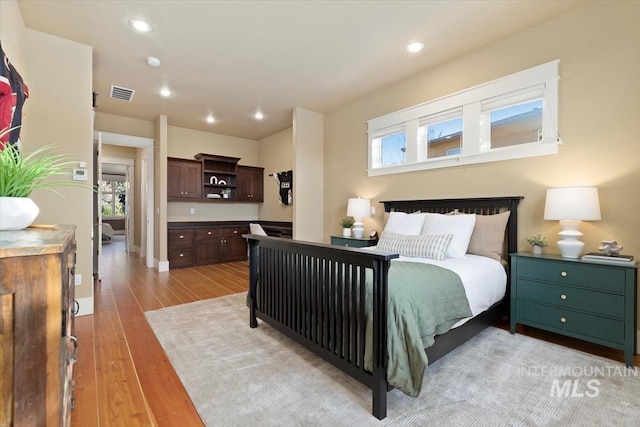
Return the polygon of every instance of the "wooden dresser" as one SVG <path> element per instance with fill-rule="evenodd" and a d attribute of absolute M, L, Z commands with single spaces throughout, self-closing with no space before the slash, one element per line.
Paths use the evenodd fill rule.
<path fill-rule="evenodd" d="M 72 376 L 78 343 L 74 335 L 74 317 L 78 306 L 74 298 L 75 226 L 57 226 L 56 229 L 33 229 L 0 232 L 0 287 L 2 302 L 0 376 L 0 426 L 69 426 L 72 406 Z"/>

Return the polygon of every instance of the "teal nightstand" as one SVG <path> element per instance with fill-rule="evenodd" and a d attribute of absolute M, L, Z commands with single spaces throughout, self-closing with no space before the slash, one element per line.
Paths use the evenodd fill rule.
<path fill-rule="evenodd" d="M 624 350 L 626 365 L 633 366 L 633 357 L 636 347 L 637 303 L 637 267 L 588 262 L 551 255 L 536 255 L 524 253 L 511 254 L 511 301 L 510 327 L 511 333 L 515 333 L 516 324 L 523 324 L 611 347 Z"/>
<path fill-rule="evenodd" d="M 331 244 L 349 247 L 358 248 L 373 246 L 377 245 L 379 239 L 367 238 L 358 238 L 338 236 L 331 236 Z"/>

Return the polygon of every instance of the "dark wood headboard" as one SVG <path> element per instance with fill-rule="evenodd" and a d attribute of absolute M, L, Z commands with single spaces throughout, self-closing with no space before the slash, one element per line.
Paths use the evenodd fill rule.
<path fill-rule="evenodd" d="M 507 211 L 511 212 L 507 225 L 506 234 L 506 261 L 509 261 L 508 254 L 517 252 L 518 232 L 518 205 L 523 196 L 510 196 L 506 197 L 469 198 L 451 199 L 413 200 L 389 201 L 381 201 L 384 205 L 385 212 L 400 212 L 411 213 L 419 211 L 424 212 L 445 214 L 456 209 L 460 212 L 465 213 L 473 213 L 481 215 L 491 215 Z"/>

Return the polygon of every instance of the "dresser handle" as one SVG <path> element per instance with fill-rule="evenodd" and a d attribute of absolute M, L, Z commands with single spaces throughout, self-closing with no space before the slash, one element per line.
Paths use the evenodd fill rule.
<path fill-rule="evenodd" d="M 237 234 L 239 232 L 236 230 L 234 230 L 234 234 Z"/>
<path fill-rule="evenodd" d="M 561 323 L 565 323 L 567 322 L 566 318 L 562 317 L 561 316 L 560 321 Z"/>
<path fill-rule="evenodd" d="M 563 277 L 567 277 L 568 273 L 567 275 L 567 272 L 562 271 L 560 275 Z"/>
<path fill-rule="evenodd" d="M 179 257 L 182 257 L 180 258 L 184 257 L 184 254 L 180 253 L 182 254 L 179 254 Z"/>
<path fill-rule="evenodd" d="M 566 300 L 567 298 L 568 297 L 564 294 L 563 294 L 559 297 L 563 300 Z"/>
<path fill-rule="evenodd" d="M 210 231 L 206 234 L 210 235 L 213 233 Z"/>
<path fill-rule="evenodd" d="M 185 237 L 182 235 L 180 235 L 179 238 L 182 239 Z"/>

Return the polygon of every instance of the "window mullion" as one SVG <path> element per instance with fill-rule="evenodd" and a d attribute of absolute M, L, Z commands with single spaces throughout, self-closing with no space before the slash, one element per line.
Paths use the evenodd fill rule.
<path fill-rule="evenodd" d="M 418 120 L 412 120 L 407 122 L 406 123 L 406 146 L 406 152 L 405 163 L 409 164 L 418 162 Z"/>

